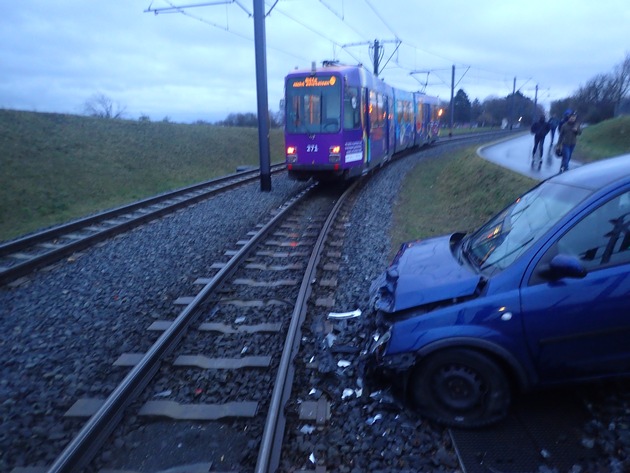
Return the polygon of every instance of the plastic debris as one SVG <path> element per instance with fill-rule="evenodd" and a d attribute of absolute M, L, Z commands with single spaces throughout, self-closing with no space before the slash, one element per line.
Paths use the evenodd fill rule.
<path fill-rule="evenodd" d="M 314 426 L 308 425 L 304 425 L 300 430 L 301 433 L 304 434 L 309 434 L 313 433 L 316 429 Z"/>
<path fill-rule="evenodd" d="M 546 449 L 542 449 L 540 452 L 541 456 L 546 459 L 550 458 L 551 457 L 551 453 L 547 450 Z"/>
<path fill-rule="evenodd" d="M 237 317 L 234 321 L 235 324 L 240 324 L 246 321 L 246 317 L 242 316 L 241 317 Z"/>
<path fill-rule="evenodd" d="M 351 312 L 340 313 L 336 313 L 332 312 L 328 314 L 328 318 L 336 319 L 340 319 L 353 318 L 361 316 L 362 313 L 360 309 L 357 309 Z"/>
<path fill-rule="evenodd" d="M 241 351 L 241 354 L 246 354 L 244 353 L 248 352 L 248 346 L 244 346 Z"/>
<path fill-rule="evenodd" d="M 167 397 L 171 395 L 172 394 L 172 390 L 166 390 L 155 394 L 154 397 Z"/>
<path fill-rule="evenodd" d="M 328 333 L 325 338 L 325 341 L 328 347 L 332 347 L 337 337 L 332 333 Z"/>
<path fill-rule="evenodd" d="M 315 457 L 313 453 L 311 453 L 309 457 L 309 459 L 311 462 L 311 463 L 315 464 L 316 462 L 316 461 Z"/>
<path fill-rule="evenodd" d="M 354 390 L 349 388 L 345 388 L 347 389 L 344 389 L 342 395 L 342 399 L 345 399 L 352 396 L 354 394 Z"/>
<path fill-rule="evenodd" d="M 343 391 L 342 395 L 342 399 L 345 399 L 354 395 L 358 398 L 362 396 L 363 389 L 361 388 L 357 389 L 345 388 Z"/>
<path fill-rule="evenodd" d="M 382 415 L 380 414 L 378 414 L 373 417 L 368 418 L 366 422 L 368 425 L 372 425 L 376 422 L 382 419 Z"/>
<path fill-rule="evenodd" d="M 351 362 L 346 360 L 339 360 L 337 364 L 337 366 L 341 368 L 345 368 L 351 365 Z"/>

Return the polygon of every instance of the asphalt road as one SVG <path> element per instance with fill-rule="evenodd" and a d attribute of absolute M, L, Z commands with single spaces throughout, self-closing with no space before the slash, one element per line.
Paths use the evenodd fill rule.
<path fill-rule="evenodd" d="M 514 138 L 481 147 L 477 152 L 481 157 L 534 179 L 543 180 L 553 176 L 559 172 L 560 164 L 560 158 L 556 157 L 553 151 L 553 147 L 549 135 L 545 141 L 544 146 L 543 161 L 539 171 L 537 166 L 532 167 L 532 153 L 534 142 L 534 137 L 529 132 Z M 570 169 L 580 165 L 572 159 L 569 167 Z"/>

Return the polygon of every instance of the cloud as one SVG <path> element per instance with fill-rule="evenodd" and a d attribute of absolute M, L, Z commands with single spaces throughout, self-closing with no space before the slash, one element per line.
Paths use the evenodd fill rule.
<path fill-rule="evenodd" d="M 426 85 L 426 93 L 450 99 L 451 69 L 455 66 L 456 89 L 463 88 L 471 99 L 511 94 L 515 77 L 518 90 L 533 96 L 538 85 L 541 100 L 547 103 L 568 96 L 595 75 L 609 73 L 627 55 L 627 26 L 630 22 L 630 11 L 622 0 L 610 0 L 605 3 L 532 0 L 526 4 L 495 0 L 427 2 L 400 0 L 283 0 L 266 4 L 267 11 L 275 5 L 265 20 L 269 107 L 275 111 L 282 96 L 284 75 L 296 67 L 310 67 L 311 62 L 333 59 L 352 64 L 360 62 L 372 70 L 373 43 L 376 38 L 383 44 L 382 76 L 394 86 L 417 91 Z M 0 48 L 0 107 L 42 111 L 79 113 L 86 99 L 98 91 L 126 107 L 130 119 L 146 113 L 154 120 L 167 116 L 176 121 L 219 120 L 234 112 L 256 112 L 256 81 L 253 19 L 237 3 L 186 9 L 186 14 L 145 13 L 150 4 L 153 8 L 169 6 L 165 0 L 113 0 L 106 2 L 87 2 L 80 0 L 21 0 L 0 6 L 0 41 L 9 47 Z M 431 71 L 427 73 L 410 74 L 414 71 Z"/>

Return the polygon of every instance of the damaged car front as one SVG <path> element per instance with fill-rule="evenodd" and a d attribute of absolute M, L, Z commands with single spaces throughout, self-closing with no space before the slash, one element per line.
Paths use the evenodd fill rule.
<path fill-rule="evenodd" d="M 505 415 L 510 404 L 512 386 L 525 387 L 535 376 L 521 322 L 519 286 L 529 262 L 549 238 L 553 227 L 591 191 L 545 182 L 518 199 L 473 233 L 458 233 L 403 244 L 389 267 L 372 284 L 370 294 L 376 316 L 377 329 L 369 351 L 372 368 L 390 378 L 411 395 L 416 406 L 429 417 L 449 425 L 476 426 L 495 421 Z"/>

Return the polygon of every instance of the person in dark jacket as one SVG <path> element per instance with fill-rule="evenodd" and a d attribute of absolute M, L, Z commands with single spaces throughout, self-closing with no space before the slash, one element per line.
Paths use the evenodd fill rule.
<path fill-rule="evenodd" d="M 571 109 L 567 109 L 564 113 L 562 117 L 559 121 L 558 126 L 558 131 L 560 131 L 560 130 L 564 124 L 565 123 L 567 122 L 570 116 L 574 113 Z"/>
<path fill-rule="evenodd" d="M 538 122 L 536 122 L 531 126 L 531 131 L 534 135 L 534 145 L 532 153 L 532 166 L 536 165 L 535 164 L 535 159 L 537 151 L 539 155 L 538 168 L 540 169 L 542 162 L 544 146 L 544 141 L 546 136 L 550 130 L 549 124 L 545 121 L 545 117 L 541 116 Z"/>
<path fill-rule="evenodd" d="M 577 121 L 577 113 L 572 113 L 569 117 L 567 122 L 563 124 L 560 129 L 558 142 L 557 146 L 560 146 L 562 150 L 562 159 L 559 173 L 569 170 L 569 164 L 572 154 L 577 142 L 577 136 L 581 134 L 581 129 L 579 124 Z"/>

